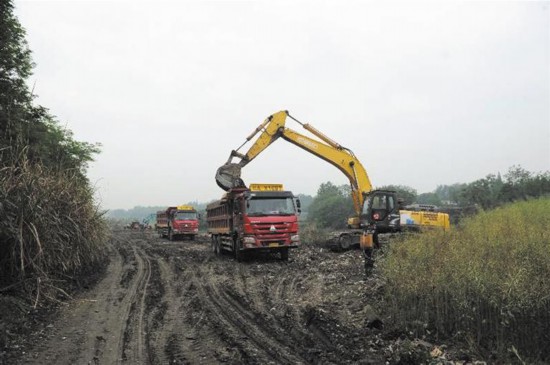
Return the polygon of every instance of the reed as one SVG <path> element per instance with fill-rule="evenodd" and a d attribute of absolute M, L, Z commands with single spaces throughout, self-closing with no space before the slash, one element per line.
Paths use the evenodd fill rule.
<path fill-rule="evenodd" d="M 330 230 L 326 228 L 320 228 L 316 223 L 312 222 L 301 222 L 299 227 L 300 231 L 301 244 L 304 245 L 318 246 L 323 247 L 326 243 L 330 233 Z"/>
<path fill-rule="evenodd" d="M 67 290 L 68 283 L 98 266 L 105 256 L 106 226 L 102 213 L 94 202 L 93 191 L 84 175 L 79 170 L 56 170 L 45 167 L 39 163 L 30 163 L 23 154 L 16 159 L 8 159 L 4 154 L 0 166 L 0 294 L 13 293 L 24 293 L 34 308 L 44 302 L 57 301 L 70 295 Z"/>
<path fill-rule="evenodd" d="M 459 339 L 481 353 L 505 359 L 509 356 L 529 358 L 533 361 L 550 361 L 550 198 L 515 203 L 465 219 L 460 226 L 449 233 L 429 232 L 409 237 L 390 246 L 386 259 L 380 264 L 387 279 L 386 301 L 394 325 L 405 326 L 419 336 L 430 335 L 440 339 Z"/>

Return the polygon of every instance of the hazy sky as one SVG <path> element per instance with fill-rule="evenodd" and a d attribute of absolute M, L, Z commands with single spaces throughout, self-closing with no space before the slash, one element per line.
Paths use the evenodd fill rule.
<path fill-rule="evenodd" d="M 284 109 L 303 122 L 308 122 L 355 153 L 365 167 L 375 187 L 390 184 L 410 185 L 420 193 L 432 191 L 439 185 L 470 181 L 519 165 L 533 172 L 550 170 L 550 19 L 548 2 L 408 2 L 323 1 L 20 1 L 15 1 L 16 14 L 26 31 L 36 68 L 31 80 L 38 103 L 46 107 L 82 141 L 103 143 L 103 151 L 91 165 L 88 175 L 97 188 L 98 200 L 105 208 L 128 208 L 138 205 L 169 205 L 217 199 L 223 192 L 214 181 L 215 171 L 268 115 Z M 346 177 L 333 166 L 280 139 L 242 170 L 245 182 L 279 182 L 294 192 L 314 195 L 322 182 L 348 184 Z M 286 125 L 305 135 L 309 133 L 290 120 Z"/>

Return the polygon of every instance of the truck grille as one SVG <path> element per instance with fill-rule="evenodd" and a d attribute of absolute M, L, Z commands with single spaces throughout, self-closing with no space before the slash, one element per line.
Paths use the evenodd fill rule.
<path fill-rule="evenodd" d="M 277 223 L 258 223 L 252 224 L 253 229 L 256 236 L 261 242 L 264 246 L 270 243 L 276 243 L 283 244 L 290 241 L 290 230 L 291 224 L 282 222 Z"/>

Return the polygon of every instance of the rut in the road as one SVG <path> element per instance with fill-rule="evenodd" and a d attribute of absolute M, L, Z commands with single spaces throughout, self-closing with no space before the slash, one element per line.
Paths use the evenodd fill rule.
<path fill-rule="evenodd" d="M 229 295 L 226 287 L 217 285 L 214 281 L 198 279 L 206 277 L 214 277 L 212 271 L 202 271 L 199 267 L 197 271 L 194 275 L 194 281 L 201 292 L 204 299 L 204 304 L 210 308 L 213 315 L 222 323 L 226 326 L 228 331 L 233 335 L 252 343 L 256 349 L 262 351 L 267 361 L 278 363 L 291 363 L 295 364 L 306 362 L 297 354 L 293 353 L 286 342 L 267 326 L 263 320 L 248 308 L 244 308 L 242 303 L 240 303 Z M 255 357 L 259 356 L 256 352 Z"/>

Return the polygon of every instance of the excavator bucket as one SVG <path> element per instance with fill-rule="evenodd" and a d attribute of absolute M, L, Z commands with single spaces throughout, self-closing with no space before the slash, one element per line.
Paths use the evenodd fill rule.
<path fill-rule="evenodd" d="M 216 172 L 215 180 L 219 187 L 226 191 L 230 190 L 232 188 L 240 187 L 244 187 L 245 185 L 242 179 L 240 178 L 241 174 L 241 165 L 234 163 L 228 163 L 218 168 Z"/>

